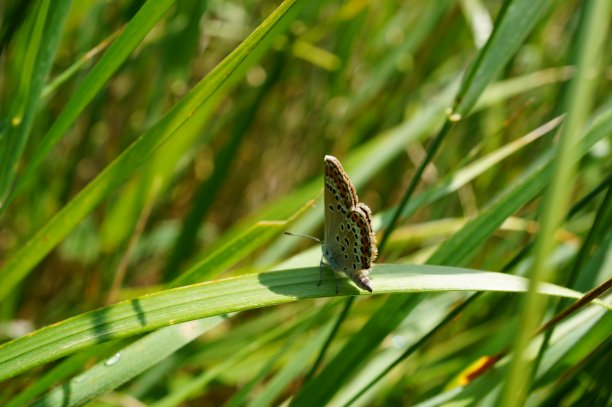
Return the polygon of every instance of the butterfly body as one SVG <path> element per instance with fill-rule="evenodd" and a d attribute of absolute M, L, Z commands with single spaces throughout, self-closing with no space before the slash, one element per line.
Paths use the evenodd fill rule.
<path fill-rule="evenodd" d="M 354 186 L 338 160 L 328 154 L 325 158 L 325 190 L 324 194 L 325 210 L 325 237 L 323 247 L 323 258 L 328 266 L 336 272 L 343 272 L 360 288 L 372 292 L 372 287 L 368 275 L 372 263 L 377 257 L 376 239 L 372 229 L 371 212 L 368 206 L 359 202 Z"/>

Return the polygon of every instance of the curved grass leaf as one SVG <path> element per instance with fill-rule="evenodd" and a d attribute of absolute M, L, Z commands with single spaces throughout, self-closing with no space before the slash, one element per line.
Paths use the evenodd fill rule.
<path fill-rule="evenodd" d="M 129 336 L 174 324 L 216 315 L 292 302 L 302 299 L 335 296 L 335 281 L 327 275 L 322 287 L 317 287 L 319 272 L 317 267 L 248 275 L 168 290 L 119 303 L 115 305 L 76 316 L 0 346 L 0 382 L 37 365 L 54 360 L 98 343 Z M 524 292 L 528 281 L 518 276 L 456 268 L 416 265 L 376 265 L 372 277 L 372 282 L 376 294 L 436 291 L 479 291 Z M 541 285 L 539 292 L 544 294 L 578 299 L 582 295 L 578 292 L 549 284 Z M 344 279 L 340 281 L 340 295 L 366 295 Z"/>
<path fill-rule="evenodd" d="M 79 405 L 94 397 L 117 387 L 135 377 L 140 375 L 170 356 L 169 349 L 177 350 L 190 343 L 186 333 L 195 335 L 203 329 L 207 331 L 223 320 L 223 317 L 213 317 L 198 321 L 195 329 L 188 323 L 170 326 L 154 332 L 123 349 L 118 349 L 115 342 L 106 342 L 115 345 L 116 351 L 108 355 L 103 359 L 110 359 L 113 354 L 120 353 L 122 363 L 128 363 L 129 372 L 123 372 L 123 368 L 118 363 L 110 365 L 117 367 L 101 369 L 102 363 L 98 364 L 61 387 L 50 392 L 43 399 L 39 400 L 39 404 L 56 405 L 58 400 L 66 403 L 60 405 Z M 326 313 L 320 313 L 318 309 L 313 308 L 301 314 L 301 320 L 291 326 L 282 323 L 276 314 L 271 315 L 275 321 L 273 325 L 265 321 L 266 314 L 250 322 L 258 328 L 253 332 L 247 325 L 233 330 L 220 341 L 225 345 L 237 337 L 241 339 L 239 346 L 230 346 L 232 353 L 219 364 L 210 369 L 206 369 L 202 374 L 180 386 L 167 396 L 155 403 L 156 407 L 177 405 L 191 396 L 199 394 L 208 382 L 254 353 L 264 345 L 293 331 L 302 331 L 298 327 L 310 324 L 313 319 L 320 320 L 330 316 Z M 208 359 L 216 352 L 212 349 L 189 357 L 192 363 L 199 364 Z M 11 405 L 22 405 L 27 399 L 20 396 L 11 401 Z M 243 344 L 244 336 L 257 335 L 257 339 Z M 101 356 L 97 354 L 88 355 L 86 351 L 73 356 L 77 357 L 83 354 L 87 357 Z M 130 389 L 129 394 L 139 393 Z M 158 345 L 155 341 L 163 341 Z M 98 350 L 94 346 L 91 350 Z M 179 356 L 176 360 L 183 360 Z M 38 387 L 38 381 L 34 386 Z"/>
<path fill-rule="evenodd" d="M 217 274 L 231 265 L 244 258 L 247 254 L 260 247 L 273 237 L 281 233 L 291 221 L 300 215 L 302 211 L 309 207 L 311 202 L 286 221 L 259 222 L 230 244 L 211 254 L 200 263 L 192 268 L 172 283 L 173 287 L 201 281 L 210 276 Z M 142 355 L 138 366 L 143 369 L 130 369 L 131 377 L 123 376 L 124 381 L 118 383 L 115 373 L 106 370 L 104 374 L 94 373 L 95 379 L 89 381 L 87 372 L 63 386 L 61 391 L 65 393 L 67 389 L 76 388 L 69 393 L 78 394 L 80 400 L 99 393 L 104 389 L 108 390 L 113 388 L 133 377 L 165 358 L 168 354 L 162 353 L 149 353 Z M 221 365 L 199 377 L 188 386 L 184 385 L 179 393 L 175 392 L 163 402 L 172 404 L 172 400 L 182 400 L 202 387 L 219 373 L 255 349 L 262 340 L 250 343 L 245 352 L 241 351 Z M 45 390 L 51 384 L 69 374 L 82 365 L 82 358 L 78 358 L 68 366 L 64 366 L 61 373 L 53 371 L 46 375 L 44 380 L 38 380 L 36 384 L 11 401 L 11 405 L 19 405 Z M 168 332 L 164 335 L 166 346 L 178 350 L 184 342 L 181 336 L 172 335 Z M 140 347 L 130 346 L 119 351 L 124 355 L 134 351 L 140 352 Z M 58 390 L 46 396 L 44 400 L 57 400 L 60 396 Z M 87 391 L 76 387 L 85 383 L 95 383 L 95 386 L 88 386 Z M 181 326 L 173 326 L 164 329 L 181 330 Z M 181 343 L 174 344 L 173 339 Z M 92 355 L 85 355 L 88 359 Z"/>

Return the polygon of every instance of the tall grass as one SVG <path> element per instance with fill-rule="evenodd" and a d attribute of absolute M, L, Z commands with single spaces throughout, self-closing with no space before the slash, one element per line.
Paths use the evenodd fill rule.
<path fill-rule="evenodd" d="M 610 361 L 610 246 L 612 217 L 610 163 L 612 116 L 608 36 L 610 2 L 505 1 L 324 2 L 299 0 L 237 3 L 218 1 L 77 2 L 40 0 L 2 4 L 0 106 L 0 336 L 0 405 L 125 405 L 135 401 L 155 405 L 428 405 L 452 404 L 606 405 L 612 396 L 605 367 Z M 322 236 L 322 156 L 338 156 L 357 187 L 360 199 L 373 209 L 381 256 L 371 273 L 373 295 L 342 279 L 338 296 L 331 271 L 318 288 L 320 247 L 282 234 L 286 230 Z"/>

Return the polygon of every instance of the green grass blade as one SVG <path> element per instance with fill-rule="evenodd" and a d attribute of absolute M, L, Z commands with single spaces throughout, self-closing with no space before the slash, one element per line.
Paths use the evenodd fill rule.
<path fill-rule="evenodd" d="M 580 359 L 584 358 L 599 344 L 604 343 L 612 327 L 612 313 L 606 312 L 602 314 L 600 310 L 593 308 L 581 310 L 582 311 L 560 325 L 551 341 L 551 351 L 545 356 L 542 364 L 544 368 L 538 378 L 545 377 L 553 369 L 561 367 L 565 373 L 567 366 L 574 366 Z M 455 388 L 417 405 L 423 407 L 430 407 L 446 405 L 455 403 L 466 404 L 476 399 L 481 400 L 486 397 L 495 404 L 495 396 L 499 393 L 508 369 L 508 358 L 496 363 L 496 368 L 491 370 L 466 386 Z M 530 361 L 534 358 L 536 352 L 531 352 L 526 356 Z M 580 346 L 584 342 L 591 342 L 591 346 Z M 532 343 L 537 344 L 539 339 L 534 339 Z M 531 405 L 539 405 L 543 403 L 535 402 Z"/>
<path fill-rule="evenodd" d="M 124 341 L 108 341 L 71 356 L 54 367 L 42 376 L 38 377 L 36 381 L 8 402 L 4 407 L 18 407 L 26 405 L 36 397 L 44 393 L 57 384 L 69 377 L 81 371 L 90 363 L 92 359 L 101 357 L 106 358 L 117 352 L 116 351 Z"/>
<path fill-rule="evenodd" d="M 405 316 L 417 306 L 425 296 L 421 295 L 396 295 L 391 297 L 371 316 L 366 324 L 362 327 L 361 332 L 368 332 L 368 335 L 354 334 L 319 375 L 300 389 L 291 404 L 293 406 L 320 405 L 326 405 L 338 390 L 341 385 L 346 381 L 351 372 L 359 370 L 373 351 L 372 346 L 376 346 L 404 320 Z"/>
<path fill-rule="evenodd" d="M 504 3 L 498 17 L 493 31 L 489 39 L 470 66 L 465 74 L 452 111 L 451 118 L 457 120 L 469 113 L 484 90 L 515 54 L 526 38 L 551 4 L 550 0 L 535 1 L 527 0 L 512 0 Z"/>
<path fill-rule="evenodd" d="M 394 334 L 397 338 L 401 338 L 403 344 L 383 344 L 381 351 L 368 361 L 356 376 L 342 388 L 329 404 L 340 406 L 350 406 L 355 404 L 372 403 L 368 398 L 376 396 L 378 378 L 384 377 L 412 352 L 420 347 L 423 342 L 441 327 L 445 326 L 448 322 L 457 318 L 476 295 L 471 295 L 466 301 L 466 295 L 462 293 L 447 293 L 437 296 L 431 296 L 418 304 L 416 308 L 411 312 Z M 422 318 L 425 314 L 428 318 Z"/>
<path fill-rule="evenodd" d="M 31 34 L 28 39 L 23 61 L 18 92 L 10 108 L 8 125 L 0 134 L 0 214 L 7 207 L 7 201 L 16 172 L 17 167 L 29 137 L 40 100 L 45 81 L 50 71 L 63 30 L 65 20 L 70 8 L 71 1 L 63 0 L 52 3 L 46 0 L 40 2 Z"/>
<path fill-rule="evenodd" d="M 281 338 L 293 338 L 304 331 L 305 328 L 312 323 L 313 318 L 320 319 L 327 316 L 326 312 L 320 313 L 318 309 L 312 309 L 307 311 L 301 320 L 288 326 L 280 321 L 275 325 L 257 333 L 254 340 L 247 341 L 245 344 L 244 340 L 239 347 L 220 363 L 210 369 L 208 369 L 188 382 L 184 383 L 177 389 L 173 391 L 165 397 L 152 405 L 154 407 L 169 407 L 178 405 L 201 392 L 207 384 L 221 374 L 254 354 L 265 345 L 274 340 Z M 222 342 L 226 343 L 234 337 L 244 338 L 244 333 L 232 332 Z"/>
<path fill-rule="evenodd" d="M 283 3 L 246 39 L 227 57 L 220 63 L 154 126 L 131 145 L 99 175 L 90 183 L 67 205 L 33 236 L 6 264 L 0 276 L 0 300 L 4 298 L 32 269 L 48 253 L 99 203 L 127 179 L 155 151 L 173 136 L 175 131 L 189 119 L 194 111 L 214 95 L 231 73 L 237 69 L 247 57 L 280 20 L 288 16 L 298 0 L 288 0 Z"/>
<path fill-rule="evenodd" d="M 568 277 L 564 279 L 561 285 L 576 289 L 576 282 L 581 271 L 583 276 L 588 269 L 588 258 L 592 255 L 593 259 L 597 259 L 597 247 L 599 242 L 599 249 L 610 247 L 605 241 L 608 225 L 612 224 L 612 186 L 608 186 L 608 189 L 599 208 L 596 213 L 591 227 L 574 260 Z M 554 325 L 545 334 L 545 335 L 533 365 L 532 372 L 536 375 L 543 356 L 547 349 L 549 340 L 555 329 Z M 569 304 L 563 301 L 557 301 L 553 315 L 559 315 L 563 310 Z M 574 208 L 571 208 L 568 213 L 573 212 Z"/>
<path fill-rule="evenodd" d="M 321 287 L 317 287 L 319 272 L 318 267 L 248 275 L 173 289 L 160 292 L 89 312 L 42 329 L 31 334 L 0 346 L 0 380 L 4 380 L 37 365 L 57 359 L 100 342 L 129 336 L 182 322 L 233 312 L 292 302 L 302 299 L 335 296 L 335 281 L 328 276 Z M 524 292 L 528 282 L 520 277 L 505 274 L 435 266 L 413 265 L 377 265 L 371 278 L 376 294 L 440 291 L 479 291 Z M 571 298 L 578 298 L 582 295 L 575 291 L 548 284 L 540 286 L 540 293 Z M 340 295 L 366 295 L 346 279 L 341 279 L 340 286 Z"/>
<path fill-rule="evenodd" d="M 284 232 L 294 219 L 298 218 L 306 209 L 312 206 L 312 202 L 305 206 L 291 217 L 285 221 L 262 221 L 258 222 L 226 245 L 209 254 L 208 256 L 185 272 L 171 283 L 170 287 L 176 287 L 203 281 L 210 277 L 215 275 L 235 264 L 254 251 Z"/>
<path fill-rule="evenodd" d="M 305 343 L 292 357 L 292 361 L 288 363 L 268 382 L 263 390 L 252 400 L 247 405 L 253 407 L 263 407 L 276 404 L 274 402 L 281 393 L 307 366 L 313 356 L 322 345 L 330 333 L 333 326 L 334 325 L 330 322 L 320 330 L 313 338 L 305 339 Z"/>
<path fill-rule="evenodd" d="M 530 335 L 540 322 L 546 307 L 546 301 L 537 294 L 537 284 L 542 281 L 553 281 L 556 270 L 548 262 L 555 245 L 554 233 L 561 221 L 567 208 L 574 181 L 575 162 L 578 157 L 577 146 L 581 140 L 581 133 L 589 115 L 595 93 L 595 81 L 591 72 L 596 65 L 607 36 L 607 28 L 609 21 L 609 1 L 601 0 L 584 4 L 586 15 L 580 28 L 580 52 L 576 77 L 571 82 L 569 91 L 567 121 L 561 131 L 558 149 L 555 159 L 551 183 L 544 200 L 541 219 L 541 228 L 536 241 L 534 264 L 530 274 L 532 278 L 529 292 L 524 300 L 518 327 L 517 338 L 514 345 L 514 355 L 501 398 L 503 406 L 518 406 L 523 404 L 529 385 L 531 366 L 523 357 L 529 342 Z"/>
<path fill-rule="evenodd" d="M 473 251 L 509 217 L 524 205 L 540 194 L 549 182 L 552 168 L 553 151 L 543 156 L 527 173 L 510 188 L 505 191 L 479 216 L 466 224 L 463 228 L 448 239 L 432 256 L 428 262 L 432 264 L 458 264 L 457 261 L 464 258 Z M 587 153 L 592 146 L 612 131 L 612 109 L 599 118 L 584 137 L 582 146 L 578 152 L 581 156 Z"/>
<path fill-rule="evenodd" d="M 182 323 L 177 326 L 170 326 L 152 333 L 141 339 L 129 345 L 109 358 L 96 364 L 85 372 L 73 378 L 67 383 L 54 389 L 36 402 L 34 406 L 80 406 L 117 387 L 158 363 L 181 348 L 185 346 L 204 333 L 220 324 L 224 320 L 221 316 Z"/>
<path fill-rule="evenodd" d="M 93 59 L 106 48 L 113 43 L 113 42 L 124 30 L 117 30 L 79 58 L 72 65 L 52 79 L 48 84 L 46 84 L 41 95 L 42 99 L 47 99 L 56 92 L 59 88 L 70 80 L 79 72 L 90 64 Z M 87 82 L 87 77 L 84 82 Z"/>
<path fill-rule="evenodd" d="M 524 147 L 530 146 L 532 142 L 556 128 L 561 122 L 560 118 L 555 118 L 519 139 L 505 145 L 487 155 L 472 162 L 443 178 L 438 184 L 431 187 L 420 194 L 415 196 L 408 204 L 401 214 L 401 219 L 407 218 L 417 211 L 416 210 L 456 191 L 463 187 L 481 175 Z M 374 216 L 374 224 L 376 229 L 386 229 L 390 221 L 393 209 L 382 212 Z"/>

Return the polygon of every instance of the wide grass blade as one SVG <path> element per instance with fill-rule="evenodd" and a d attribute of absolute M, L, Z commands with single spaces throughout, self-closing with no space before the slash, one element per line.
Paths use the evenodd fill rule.
<path fill-rule="evenodd" d="M 335 282 L 329 279 L 318 288 L 319 268 L 307 268 L 248 275 L 162 291 L 76 316 L 0 346 L 0 381 L 5 380 L 30 368 L 59 358 L 101 342 L 142 333 L 173 324 L 233 312 L 298 301 L 303 299 L 335 296 Z M 377 265 L 373 273 L 372 282 L 376 294 L 436 291 L 478 291 L 523 292 L 527 286 L 527 280 L 517 276 L 473 270 L 435 266 L 399 265 Z M 575 291 L 548 284 L 540 286 L 539 293 L 572 298 L 580 298 L 581 294 Z M 340 295 L 366 295 L 344 279 L 340 283 Z M 397 300 L 405 301 L 405 296 L 395 296 Z"/>

